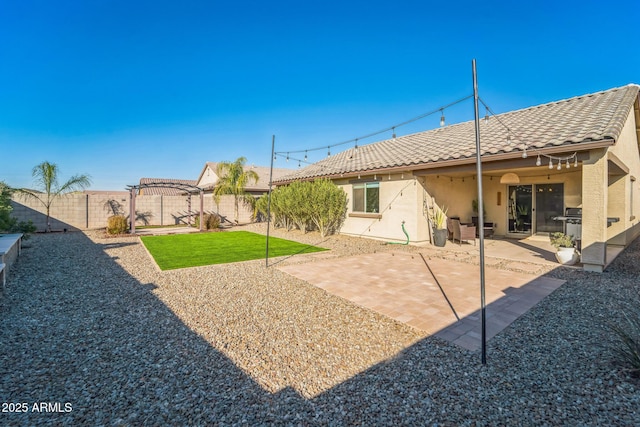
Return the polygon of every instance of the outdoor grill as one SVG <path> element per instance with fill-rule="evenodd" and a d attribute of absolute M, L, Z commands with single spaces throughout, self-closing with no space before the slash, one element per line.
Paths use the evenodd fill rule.
<path fill-rule="evenodd" d="M 572 236 L 577 240 L 581 240 L 582 234 L 582 208 L 569 208 L 571 207 L 565 209 L 565 216 L 559 216 L 552 218 L 555 220 L 564 222 L 564 230 L 565 234 Z M 607 217 L 607 226 L 610 226 L 611 224 L 619 221 L 619 217 Z"/>
<path fill-rule="evenodd" d="M 565 234 L 572 236 L 576 239 L 581 239 L 582 229 L 582 208 L 577 208 L 567 207 L 565 210 L 565 216 L 559 216 L 552 218 L 555 220 L 564 222 L 564 230 Z"/>

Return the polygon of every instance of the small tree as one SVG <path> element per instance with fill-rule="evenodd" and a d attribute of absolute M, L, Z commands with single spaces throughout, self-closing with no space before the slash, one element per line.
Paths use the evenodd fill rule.
<path fill-rule="evenodd" d="M 15 222 L 15 219 L 11 218 L 12 207 L 10 204 L 12 190 L 7 184 L 0 180 L 0 231 L 7 231 L 11 229 Z"/>
<path fill-rule="evenodd" d="M 255 206 L 255 197 L 245 190 L 246 186 L 252 182 L 257 183 L 259 176 L 254 170 L 244 170 L 244 166 L 246 162 L 246 157 L 240 157 L 233 162 L 222 162 L 217 165 L 217 170 L 218 180 L 213 191 L 214 199 L 219 205 L 220 195 L 234 195 L 234 206 L 235 222 L 239 223 L 239 205 L 241 201 L 252 208 Z"/>
<path fill-rule="evenodd" d="M 50 215 L 50 209 L 53 203 L 58 196 L 75 191 L 84 189 L 90 185 L 91 181 L 89 175 L 74 175 L 67 181 L 59 186 L 58 179 L 59 170 L 56 164 L 45 161 L 34 167 L 32 171 L 32 175 L 37 185 L 36 190 L 26 189 L 25 188 L 15 189 L 15 191 L 24 196 L 38 201 L 45 207 L 46 213 L 46 231 L 51 232 Z"/>

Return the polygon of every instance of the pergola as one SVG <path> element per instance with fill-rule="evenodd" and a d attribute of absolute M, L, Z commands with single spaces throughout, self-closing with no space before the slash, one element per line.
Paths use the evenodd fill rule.
<path fill-rule="evenodd" d="M 192 194 L 199 193 L 200 197 L 200 209 L 199 213 L 200 219 L 199 223 L 200 225 L 200 231 L 203 231 L 203 220 L 204 198 L 204 189 L 193 185 L 175 182 L 159 181 L 142 184 L 126 186 L 130 193 L 130 233 L 135 234 L 135 205 L 136 195 L 139 190 L 146 188 L 170 188 L 180 190 L 187 194 L 191 198 Z M 189 202 L 189 215 L 191 212 L 191 205 Z"/>

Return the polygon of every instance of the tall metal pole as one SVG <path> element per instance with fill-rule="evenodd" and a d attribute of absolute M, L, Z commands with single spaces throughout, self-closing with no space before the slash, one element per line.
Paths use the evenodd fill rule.
<path fill-rule="evenodd" d="M 275 153 L 274 149 L 275 143 L 275 134 L 272 137 L 272 143 L 271 162 L 270 167 L 269 188 L 268 195 L 267 218 L 267 228 L 266 247 L 265 262 L 265 266 L 268 267 L 269 249 L 270 224 L 270 220 L 271 216 L 270 214 L 271 200 L 272 186 L 273 164 Z"/>
<path fill-rule="evenodd" d="M 481 356 L 482 364 L 486 365 L 486 311 L 485 288 L 485 274 L 484 251 L 484 227 L 483 196 L 482 173 L 480 138 L 478 103 L 478 89 L 477 82 L 476 61 L 474 58 L 472 61 L 473 87 L 476 148 L 477 184 L 478 192 L 478 208 L 479 220 L 478 220 L 480 252 L 480 282 L 481 304 L 481 337 L 482 341 Z"/>

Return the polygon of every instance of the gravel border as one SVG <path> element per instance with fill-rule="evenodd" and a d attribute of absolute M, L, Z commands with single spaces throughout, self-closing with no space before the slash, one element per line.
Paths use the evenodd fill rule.
<path fill-rule="evenodd" d="M 481 366 L 479 352 L 470 352 L 340 299 L 264 264 L 264 260 L 162 272 L 157 269 L 136 237 L 105 238 L 98 232 L 36 235 L 27 243 L 0 298 L 0 397 L 1 403 L 27 403 L 28 413 L 0 413 L 2 425 L 388 425 L 639 425 L 640 383 L 614 364 L 609 346 L 613 338 L 603 325 L 621 318 L 620 309 L 639 297 L 640 241 L 635 242 L 602 274 L 559 268 L 547 273 L 568 282 L 488 343 L 488 365 Z M 342 236 L 321 239 L 317 233 L 272 231 L 274 235 L 330 248 L 328 252 L 272 260 L 272 263 L 297 263 L 377 251 L 426 251 L 412 246 L 385 246 L 379 241 Z M 33 412 L 43 401 L 50 413 Z M 265 232 L 260 224 L 246 229 Z"/>

